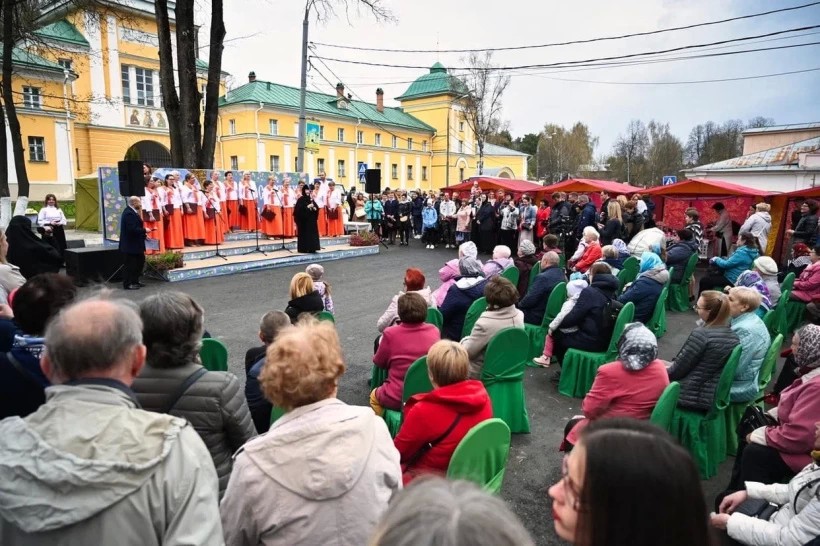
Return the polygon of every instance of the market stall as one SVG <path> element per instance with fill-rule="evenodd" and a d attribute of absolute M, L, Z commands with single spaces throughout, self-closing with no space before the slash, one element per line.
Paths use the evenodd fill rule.
<path fill-rule="evenodd" d="M 481 191 L 487 191 L 491 190 L 496 191 L 501 190 L 512 194 L 517 201 L 524 193 L 533 196 L 545 188 L 538 184 L 524 180 L 520 180 L 492 177 L 472 177 L 457 185 L 439 188 L 442 191 L 448 191 L 452 193 L 468 194 L 477 180 Z"/>
<path fill-rule="evenodd" d="M 805 199 L 812 199 L 820 201 L 820 187 L 814 187 L 776 195 L 771 200 L 772 229 L 769 240 L 774 240 L 775 245 L 771 254 L 780 264 L 787 259 L 788 240 L 785 236 L 785 231 L 793 228 L 792 214 L 799 210 L 799 206 Z"/>

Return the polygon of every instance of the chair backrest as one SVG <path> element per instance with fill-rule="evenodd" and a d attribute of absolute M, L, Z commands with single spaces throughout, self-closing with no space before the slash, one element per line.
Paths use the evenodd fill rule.
<path fill-rule="evenodd" d="M 271 411 L 270 424 L 272 424 L 282 416 L 286 413 L 282 408 L 274 406 Z"/>
<path fill-rule="evenodd" d="M 434 325 L 441 331 L 443 324 L 443 316 L 441 312 L 435 307 L 428 307 L 427 313 L 426 322 Z"/>
<path fill-rule="evenodd" d="M 777 334 L 773 339 L 767 352 L 759 373 L 758 386 L 760 392 L 762 393 L 768 385 L 773 375 L 784 338 L 783 334 Z"/>
<path fill-rule="evenodd" d="M 452 456 L 447 471 L 447 479 L 465 479 L 481 485 L 487 491 L 496 492 L 500 489 L 503 479 L 509 454 L 511 434 L 508 426 L 503 420 L 496 418 L 491 418 L 476 425 L 462 438 Z"/>
<path fill-rule="evenodd" d="M 429 377 L 427 365 L 427 356 L 425 355 L 416 360 L 408 369 L 406 373 L 403 386 L 402 401 L 404 404 L 412 395 L 433 391 L 433 386 Z"/>
<path fill-rule="evenodd" d="M 200 353 L 200 359 L 203 366 L 210 371 L 228 371 L 228 351 L 226 346 L 219 340 L 212 338 L 203 338 Z"/>
<path fill-rule="evenodd" d="M 462 331 L 462 338 L 469 336 L 480 315 L 486 310 L 487 306 L 486 297 L 480 297 L 471 304 L 466 313 Z"/>
<path fill-rule="evenodd" d="M 767 328 L 769 332 L 770 336 L 774 337 L 776 333 L 776 324 L 775 320 L 777 316 L 776 309 L 769 309 L 764 315 L 763 319 L 762 319 Z"/>
<path fill-rule="evenodd" d="M 790 272 L 785 276 L 783 281 L 780 286 L 781 286 L 781 293 L 787 291 L 787 290 L 791 291 L 793 289 L 793 285 L 796 277 L 794 272 Z"/>
<path fill-rule="evenodd" d="M 493 378 L 507 376 L 523 372 L 528 360 L 529 338 L 524 328 L 508 327 L 501 330 L 494 334 L 487 345 L 482 372 L 482 380 L 493 381 Z"/>
<path fill-rule="evenodd" d="M 689 286 L 688 285 L 692 276 L 693 275 L 699 258 L 697 253 L 693 253 L 690 257 L 688 261 L 682 278 L 680 284 Z"/>
<path fill-rule="evenodd" d="M 638 259 L 634 256 L 630 256 L 624 260 L 622 269 L 626 269 L 634 272 L 634 276 L 637 276 L 640 267 L 640 263 Z"/>
<path fill-rule="evenodd" d="M 713 419 L 730 404 L 730 391 L 735 375 L 736 369 L 739 363 L 742 349 L 741 344 L 734 348 L 727 361 L 720 376 L 716 390 L 714 402 L 706 417 L 708 419 Z M 731 431 L 726 432 L 731 434 Z"/>
<path fill-rule="evenodd" d="M 612 334 L 607 353 L 609 355 L 617 355 L 617 346 L 624 329 L 627 324 L 633 321 L 634 317 L 634 306 L 633 302 L 628 302 L 623 307 L 618 315 Z"/>
<path fill-rule="evenodd" d="M 674 266 L 668 269 L 668 277 L 666 282 L 664 286 L 667 287 L 671 284 L 671 280 L 673 275 L 675 271 L 675 267 Z"/>
<path fill-rule="evenodd" d="M 632 281 L 629 279 L 633 279 L 631 270 L 624 268 L 618 272 L 617 277 L 619 284 L 618 291 L 619 293 L 623 291 L 627 283 Z"/>
<path fill-rule="evenodd" d="M 781 295 L 775 308 L 775 316 L 773 320 L 775 327 L 775 333 L 785 333 L 788 329 L 787 304 L 790 298 L 791 290 L 787 289 L 782 291 Z"/>
<path fill-rule="evenodd" d="M 520 275 L 520 271 L 517 267 L 513 265 L 505 269 L 501 272 L 501 276 L 509 280 L 515 286 L 517 286 L 519 279 Z"/>
<path fill-rule="evenodd" d="M 651 325 L 651 328 L 657 328 L 658 324 L 661 319 L 662 314 L 665 313 L 665 303 L 668 296 L 669 286 L 665 285 L 662 290 L 659 296 L 653 311 L 653 313 L 649 321 L 649 325 Z"/>
<path fill-rule="evenodd" d="M 315 316 L 318 320 L 323 321 L 327 321 L 331 322 L 335 324 L 335 318 L 333 314 L 328 311 L 325 310 L 318 312 Z"/>
<path fill-rule="evenodd" d="M 677 381 L 673 381 L 666 387 L 657 402 L 650 417 L 650 421 L 666 431 L 670 431 L 673 416 L 679 398 L 680 390 L 680 385 Z"/>
<path fill-rule="evenodd" d="M 560 252 L 562 253 L 559 253 L 559 264 L 558 264 L 560 268 L 565 269 L 566 267 L 566 259 L 567 261 L 566 255 L 564 252 Z"/>
<path fill-rule="evenodd" d="M 567 298 L 567 282 L 561 282 L 554 286 L 547 301 L 546 307 L 541 326 L 546 328 L 558 314 Z"/>
<path fill-rule="evenodd" d="M 539 261 L 535 263 L 530 271 L 529 276 L 529 282 L 528 286 L 532 286 L 533 283 L 536 276 L 540 273 L 541 269 L 540 261 Z"/>

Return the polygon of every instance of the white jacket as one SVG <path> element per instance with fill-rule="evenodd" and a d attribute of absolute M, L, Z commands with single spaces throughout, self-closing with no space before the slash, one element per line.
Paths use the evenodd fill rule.
<path fill-rule="evenodd" d="M 764 499 L 781 507 L 767 522 L 741 514 L 735 513 L 729 517 L 727 530 L 730 537 L 744 544 L 754 546 L 803 546 L 820 535 L 820 466 L 815 462 L 806 467 L 787 484 L 775 484 L 769 485 L 753 482 L 746 482 L 748 498 Z"/>
<path fill-rule="evenodd" d="M 388 327 L 394 325 L 398 319 L 398 298 L 406 292 L 402 291 L 393 297 L 388 307 L 377 321 L 377 330 L 381 333 Z M 428 307 L 436 307 L 436 302 L 429 287 L 429 286 L 417 291 L 411 291 L 422 296 L 427 303 Z"/>
<path fill-rule="evenodd" d="M 230 546 L 315 545 L 334 546 L 367 544 L 377 523 L 393 494 L 402 484 L 399 456 L 383 420 L 375 415 L 369 407 L 348 406 L 334 397 L 292 410 L 275 422 L 268 433 L 251 440 L 237 453 L 232 474 L 220 509 L 226 544 Z"/>
<path fill-rule="evenodd" d="M 768 236 L 771 228 L 771 217 L 769 213 L 765 212 L 756 212 L 748 217 L 740 228 L 740 232 L 749 231 L 753 236 L 757 238 L 761 248 L 761 255 L 766 253 L 766 249 L 768 240 Z"/>

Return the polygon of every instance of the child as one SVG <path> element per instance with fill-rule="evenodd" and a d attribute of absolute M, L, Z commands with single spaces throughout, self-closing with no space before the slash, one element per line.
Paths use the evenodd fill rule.
<path fill-rule="evenodd" d="M 330 284 L 323 280 L 324 268 L 318 264 L 311 264 L 306 269 L 306 273 L 311 276 L 313 281 L 315 290 L 319 293 L 323 301 L 324 309 L 332 314 L 334 313 L 334 309 L 331 294 L 331 288 Z"/>
<path fill-rule="evenodd" d="M 438 214 L 433 206 L 433 199 L 428 199 L 425 207 L 422 212 L 423 228 L 422 240 L 426 243 L 426 249 L 434 249 L 435 247 L 436 227 L 438 219 Z"/>
<path fill-rule="evenodd" d="M 588 286 L 587 280 L 571 280 L 567 285 L 567 299 L 563 304 L 559 313 L 549 325 L 542 356 L 532 360 L 539 366 L 545 368 L 549 368 L 554 346 L 553 332 L 558 329 L 563 319 L 568 315 L 575 305 L 579 297 L 582 290 Z M 564 333 L 569 333 L 577 330 L 577 327 L 565 328 L 560 330 Z"/>
<path fill-rule="evenodd" d="M 556 252 L 559 256 L 563 253 L 560 247 L 559 249 L 559 239 L 557 235 L 551 234 L 546 234 L 542 239 L 542 245 L 543 249 L 540 254 L 542 255 L 547 252 Z"/>

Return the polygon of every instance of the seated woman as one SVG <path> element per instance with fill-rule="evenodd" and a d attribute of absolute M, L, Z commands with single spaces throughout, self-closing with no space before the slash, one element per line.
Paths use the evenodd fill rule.
<path fill-rule="evenodd" d="M 669 278 L 669 273 L 660 257 L 653 252 L 645 251 L 640 259 L 639 274 L 635 281 L 626 287 L 619 299 L 621 303 L 633 302 L 635 306 L 634 321 L 644 323 L 650 320 L 662 291 Z"/>
<path fill-rule="evenodd" d="M 235 456 L 234 467 L 220 510 L 225 544 L 367 544 L 390 499 L 401 487 L 399 457 L 383 419 L 377 417 L 370 408 L 348 405 L 336 398 L 339 381 L 345 369 L 339 338 L 332 323 L 308 319 L 281 333 L 269 349 L 265 365 L 259 378 L 264 394 L 277 407 L 287 412 L 271 425 L 269 432 L 252 440 Z M 320 524 L 337 520 L 338 514 L 344 514 L 344 525 Z"/>
<path fill-rule="evenodd" d="M 569 265 L 573 271 L 577 271 L 585 274 L 592 264 L 601 258 L 602 254 L 601 250 L 601 246 L 598 241 L 599 237 L 597 230 L 591 226 L 586 226 L 583 231 L 583 242 L 585 246 L 581 255 L 576 261 L 570 261 Z"/>
<path fill-rule="evenodd" d="M 795 281 L 789 299 L 807 303 L 820 298 L 820 246 L 816 246 L 810 252 L 810 263 Z"/>
<path fill-rule="evenodd" d="M 786 484 L 772 484 L 749 482 L 745 484 L 746 490 L 737 491 L 725 497 L 719 505 L 719 514 L 711 514 L 711 523 L 715 528 L 726 530 L 730 538 L 740 544 L 755 546 L 814 545 L 820 536 L 820 422 L 816 422 L 815 429 L 814 449 L 811 453 L 812 461 Z M 761 500 L 778 505 L 778 509 L 766 520 L 758 519 L 737 511 L 746 500 Z"/>
<path fill-rule="evenodd" d="M 718 268 L 720 272 L 707 275 L 700 280 L 699 291 L 710 290 L 721 290 L 728 285 L 734 285 L 738 277 L 742 272 L 751 268 L 754 261 L 760 254 L 757 238 L 748 232 L 741 232 L 738 238 L 737 249 L 729 258 L 712 257 L 709 263 Z"/>
<path fill-rule="evenodd" d="M 533 266 L 541 260 L 536 254 L 536 249 L 534 243 L 525 239 L 519 243 L 518 255 L 514 260 L 514 264 L 519 270 L 518 291 L 519 297 L 523 298 L 526 293 L 529 286 L 529 279 Z"/>
<path fill-rule="evenodd" d="M 695 308 L 699 318 L 698 325 L 691 333 L 673 360 L 668 363 L 668 373 L 670 381 L 678 381 L 680 385 L 679 407 L 692 410 L 707 411 L 712 407 L 720 375 L 733 349 L 739 342 L 738 336 L 733 332 L 729 325 L 731 319 L 728 295 L 715 291 L 704 291 L 697 300 Z"/>
<path fill-rule="evenodd" d="M 8 262 L 18 267 L 23 277 L 29 279 L 36 275 L 43 273 L 58 273 L 62 266 L 63 260 L 59 252 L 51 245 L 37 237 L 32 230 L 32 224 L 30 219 L 24 216 L 14 216 L 10 221 L 5 233 L 8 249 L 6 256 Z"/>
<path fill-rule="evenodd" d="M 560 364 L 563 360 L 564 355 L 569 348 L 574 348 L 590 351 L 603 351 L 608 346 L 612 331 L 606 332 L 603 323 L 603 311 L 609 300 L 613 299 L 619 287 L 618 279 L 610 273 L 609 267 L 605 264 L 593 264 L 588 273 L 590 286 L 582 290 L 578 300 L 572 310 L 562 321 L 561 328 L 554 332 L 554 355 Z M 577 331 L 570 333 L 563 333 L 561 329 L 577 327 Z"/>
<path fill-rule="evenodd" d="M 577 546 L 620 545 L 648 545 L 689 546 L 711 544 L 707 521 L 707 511 L 697 470 L 688 452 L 670 435 L 648 422 L 621 418 L 593 421 L 581 433 L 576 447 L 564 458 L 561 479 L 549 489 L 552 505 L 554 528 L 559 537 Z"/>
<path fill-rule="evenodd" d="M 773 307 L 768 288 L 759 273 L 753 270 L 747 270 L 740 274 L 735 283 L 737 287 L 747 287 L 757 292 L 761 298 L 761 302 L 755 313 L 762 319 L 769 310 Z"/>
<path fill-rule="evenodd" d="M 649 418 L 658 400 L 669 382 L 668 376 L 663 362 L 657 359 L 658 348 L 656 336 L 641 323 L 631 323 L 626 326 L 618 343 L 618 360 L 602 366 L 598 369 L 592 386 L 582 402 L 583 415 L 571 418 L 565 429 L 565 438 L 560 450 L 569 452 L 576 443 L 578 435 L 589 422 L 598 419 L 613 417 L 628 417 L 644 420 Z"/>
<path fill-rule="evenodd" d="M 754 261 L 752 270 L 759 274 L 768 290 L 771 302 L 771 306 L 775 307 L 781 295 L 780 281 L 778 281 L 778 266 L 774 259 L 768 256 L 760 256 Z"/>
<path fill-rule="evenodd" d="M 439 277 L 442 285 L 432 293 L 437 307 L 441 307 L 449 289 L 460 274 L 459 267 L 459 260 L 465 257 L 470 257 L 477 260 L 478 249 L 475 242 L 471 241 L 467 241 L 459 246 L 458 258 L 455 258 L 447 262 L 439 271 Z"/>
<path fill-rule="evenodd" d="M 434 389 L 430 392 L 412 396 L 405 406 L 405 418 L 399 433 L 393 441 L 401 456 L 404 483 L 406 484 L 419 474 L 426 473 L 445 474 L 453 453 L 461 440 L 473 426 L 493 416 L 492 403 L 482 382 L 468 378 L 469 360 L 466 350 L 456 342 L 442 340 L 430 347 L 427 359 L 428 373 Z"/>
<path fill-rule="evenodd" d="M 471 379 L 480 379 L 484 361 L 484 357 L 487 346 L 494 335 L 503 329 L 511 327 L 524 329 L 524 313 L 515 307 L 518 297 L 518 292 L 514 285 L 507 279 L 497 275 L 487 282 L 484 289 L 484 294 L 487 304 L 487 309 L 480 315 L 469 336 L 462 339 L 461 343 L 467 351 L 470 361 L 470 367 L 469 374 Z"/>
<path fill-rule="evenodd" d="M 766 326 L 756 313 L 761 301 L 761 297 L 758 292 L 746 287 L 735 287 L 730 289 L 728 294 L 730 313 L 732 317 L 731 328 L 738 336 L 742 348 L 742 352 L 730 393 L 730 400 L 734 403 L 754 401 L 758 394 L 758 375 L 771 341 L 770 335 Z"/>
<path fill-rule="evenodd" d="M 7 255 L 9 247 L 4 231 L 0 230 L 0 304 L 4 304 L 8 303 L 9 295 L 24 284 L 26 280 L 20 272 L 20 268 L 13 264 L 10 264 L 7 260 Z"/>
<path fill-rule="evenodd" d="M 610 266 L 610 269 L 613 275 L 617 275 L 623 267 L 624 258 L 621 257 L 618 250 L 612 245 L 606 245 L 602 247 L 602 258 L 595 263 L 605 263 Z"/>
<path fill-rule="evenodd" d="M 511 258 L 511 248 L 505 245 L 499 245 L 493 248 L 492 258 L 483 265 L 483 270 L 485 278 L 489 279 L 494 276 L 499 274 L 514 264 Z"/>
<path fill-rule="evenodd" d="M 727 493 L 745 489 L 747 482 L 775 485 L 791 478 L 812 461 L 810 453 L 814 445 L 816 424 L 820 415 L 820 341 L 820 326 L 808 325 L 796 332 L 792 339 L 792 348 L 798 365 L 812 368 L 810 372 L 802 376 L 782 392 L 778 405 L 769 412 L 776 420 L 776 425 L 756 429 L 740 441 Z"/>
<path fill-rule="evenodd" d="M 416 268 L 409 268 L 405 271 L 404 282 L 404 290 L 400 292 L 392 298 L 388 307 L 377 321 L 377 328 L 380 333 L 384 331 L 387 327 L 394 325 L 399 320 L 398 311 L 398 300 L 401 295 L 412 292 L 420 295 L 425 301 L 429 307 L 435 307 L 435 301 L 430 290 L 429 286 L 425 286 L 425 277 L 422 271 Z"/>
<path fill-rule="evenodd" d="M 698 253 L 698 245 L 694 238 L 694 234 L 688 229 L 681 229 L 676 232 L 678 237 L 678 242 L 674 243 L 667 251 L 667 256 L 666 263 L 667 269 L 675 268 L 671 280 L 672 283 L 680 283 L 682 279 L 689 261 L 692 255 Z"/>
<path fill-rule="evenodd" d="M 150 296 L 140 304 L 140 313 L 143 323 L 143 341 L 147 349 L 146 364 L 131 387 L 143 409 L 186 418 L 202 438 L 212 457 L 219 479 L 220 495 L 224 493 L 233 467 L 233 454 L 255 435 L 256 431 L 238 378 L 230 372 L 206 371 L 199 362 L 199 353 L 204 326 L 204 312 L 201 306 L 188 295 L 180 292 L 172 291 Z M 202 375 L 183 392 L 180 387 L 195 374 Z"/>
<path fill-rule="evenodd" d="M 455 282 L 449 289 L 440 309 L 444 320 L 443 338 L 460 341 L 467 312 L 473 302 L 483 296 L 484 287 L 487 282 L 483 275 L 481 264 L 477 259 L 466 257 L 459 261 L 460 276 L 456 278 Z"/>
<path fill-rule="evenodd" d="M 785 269 L 777 274 L 778 281 L 782 283 L 786 276 L 790 273 L 794 273 L 795 277 L 799 277 L 801 273 L 805 270 L 808 265 L 812 263 L 810 255 L 811 249 L 804 243 L 797 243 L 792 248 L 792 258 L 787 261 L 787 264 Z"/>
<path fill-rule="evenodd" d="M 292 323 L 295 324 L 302 314 L 315 314 L 324 310 L 324 302 L 321 296 L 315 289 L 311 276 L 306 273 L 298 273 L 293 276 L 290 285 L 290 300 L 284 312 L 290 317 Z"/>
<path fill-rule="evenodd" d="M 377 415 L 382 416 L 385 408 L 401 412 L 404 380 L 408 368 L 419 358 L 425 355 L 431 346 L 441 338 L 439 330 L 435 325 L 426 323 L 428 304 L 419 293 L 410 292 L 400 296 L 397 304 L 399 323 L 385 329 L 373 360 L 375 366 L 389 370 L 387 378 L 382 385 L 372 390 L 370 396 L 370 404 Z"/>

